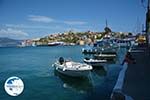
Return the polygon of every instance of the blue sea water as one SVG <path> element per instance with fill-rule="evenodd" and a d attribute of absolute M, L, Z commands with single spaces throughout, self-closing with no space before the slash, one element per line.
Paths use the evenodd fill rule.
<path fill-rule="evenodd" d="M 109 64 L 107 65 L 108 67 L 107 71 L 100 67 L 93 70 L 90 75 L 89 77 L 81 79 L 68 77 L 60 74 L 61 73 L 56 72 L 52 66 L 52 65 L 60 56 L 71 59 L 78 62 L 83 62 L 84 55 L 81 52 L 81 50 L 82 46 L 58 46 L 54 47 L 39 47 L 11 48 L 0 48 L 0 100 L 109 100 L 110 98 L 111 93 L 114 86 L 120 70 L 120 62 L 121 62 L 125 52 L 124 48 L 120 50 L 119 53 L 117 62 L 114 64 Z M 16 97 L 12 97 L 7 94 L 4 89 L 4 84 L 7 79 L 12 76 L 16 76 L 22 79 L 24 83 L 24 90 L 22 94 Z"/>

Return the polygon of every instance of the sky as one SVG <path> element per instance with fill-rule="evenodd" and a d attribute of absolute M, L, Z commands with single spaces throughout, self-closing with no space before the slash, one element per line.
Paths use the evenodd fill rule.
<path fill-rule="evenodd" d="M 146 23 L 145 22 L 145 16 L 146 10 L 142 5 L 141 0 L 0 0 L 0 37 L 7 37 L 17 39 L 28 39 L 43 37 L 49 35 L 47 34 L 52 34 L 69 31 L 70 30 L 81 32 L 87 31 L 89 30 L 97 32 L 101 32 L 104 31 L 105 24 L 107 19 L 108 25 L 108 27 L 110 27 L 112 31 L 117 32 L 141 32 L 142 28 L 142 24 Z M 143 4 L 146 6 L 146 3 Z"/>

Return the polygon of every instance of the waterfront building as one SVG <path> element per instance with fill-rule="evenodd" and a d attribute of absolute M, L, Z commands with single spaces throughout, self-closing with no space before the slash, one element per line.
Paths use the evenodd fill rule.
<path fill-rule="evenodd" d="M 84 45 L 85 43 L 85 41 L 81 40 L 79 41 L 79 45 Z"/>

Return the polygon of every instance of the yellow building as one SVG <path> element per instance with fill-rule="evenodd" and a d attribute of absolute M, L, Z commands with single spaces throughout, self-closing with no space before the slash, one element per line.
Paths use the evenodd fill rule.
<path fill-rule="evenodd" d="M 79 45 L 84 45 L 85 43 L 85 41 L 81 40 L 79 41 Z"/>
<path fill-rule="evenodd" d="M 146 43 L 146 36 L 145 35 L 141 35 L 135 40 L 139 43 Z"/>

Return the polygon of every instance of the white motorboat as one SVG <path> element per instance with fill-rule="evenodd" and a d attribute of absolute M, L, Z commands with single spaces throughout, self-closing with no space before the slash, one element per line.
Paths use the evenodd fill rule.
<path fill-rule="evenodd" d="M 101 60 L 95 59 L 90 59 L 92 58 L 88 59 L 86 58 L 85 57 L 84 62 L 92 66 L 105 66 L 105 65 L 107 62 L 107 60 L 99 59 Z"/>
<path fill-rule="evenodd" d="M 92 66 L 85 64 L 80 63 L 71 61 L 66 61 L 61 57 L 60 57 L 58 62 L 57 60 L 54 64 L 55 69 L 59 72 L 66 75 L 74 77 L 84 77 L 88 76 L 88 75 L 93 68 L 92 67 Z"/>

